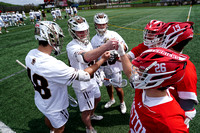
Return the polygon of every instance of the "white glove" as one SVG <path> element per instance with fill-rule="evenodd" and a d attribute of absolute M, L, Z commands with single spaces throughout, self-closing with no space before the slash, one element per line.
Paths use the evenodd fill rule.
<path fill-rule="evenodd" d="M 121 56 L 125 55 L 124 46 L 125 45 L 121 42 L 117 44 L 119 45 L 117 46 L 119 46 L 117 51 L 120 56 Z"/>
<path fill-rule="evenodd" d="M 184 122 L 187 126 L 189 129 L 189 124 L 190 120 L 191 120 L 195 117 L 196 113 L 196 109 L 189 111 L 185 111 L 185 114 L 186 118 Z"/>
<path fill-rule="evenodd" d="M 103 71 L 104 70 L 98 69 L 94 74 L 94 76 L 98 85 L 101 86 L 103 86 L 103 81 L 105 77 L 105 75 Z"/>

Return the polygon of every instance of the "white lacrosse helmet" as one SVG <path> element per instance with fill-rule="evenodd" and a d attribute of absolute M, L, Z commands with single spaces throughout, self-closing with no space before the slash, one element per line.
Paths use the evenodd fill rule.
<path fill-rule="evenodd" d="M 97 13 L 94 17 L 94 23 L 96 32 L 101 35 L 105 33 L 108 27 L 108 25 L 104 28 L 103 29 L 99 29 L 97 26 L 97 24 L 107 24 L 109 20 L 107 15 L 104 13 Z"/>
<path fill-rule="evenodd" d="M 53 47 L 55 51 L 55 53 L 56 55 L 60 53 L 63 43 L 63 41 L 64 35 L 62 30 L 59 26 L 59 25 L 54 22 L 50 21 L 40 21 L 35 24 L 35 39 L 39 41 L 47 41 L 49 45 Z"/>
<path fill-rule="evenodd" d="M 89 43 L 89 26 L 85 18 L 84 18 L 80 16 L 76 16 L 71 18 L 68 20 L 68 30 L 70 34 L 73 39 L 77 39 L 78 40 L 86 45 Z M 86 31 L 87 29 L 87 33 L 85 34 L 87 34 L 85 38 L 80 38 L 76 35 L 75 31 Z"/>

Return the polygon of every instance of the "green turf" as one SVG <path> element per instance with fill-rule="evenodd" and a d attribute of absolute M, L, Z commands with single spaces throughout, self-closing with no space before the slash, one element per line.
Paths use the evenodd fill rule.
<path fill-rule="evenodd" d="M 44 117 L 37 109 L 34 103 L 34 90 L 31 83 L 28 78 L 25 71 L 17 74 L 16 73 L 24 69 L 14 61 L 17 59 L 24 63 L 25 57 L 29 50 L 36 48 L 38 45 L 34 38 L 34 25 L 30 24 L 29 20 L 26 20 L 27 25 L 18 27 L 8 27 L 9 33 L 5 33 L 3 28 L 3 33 L 0 37 L 0 79 L 2 79 L 10 75 L 15 74 L 15 75 L 0 82 L 0 120 L 10 127 L 12 129 L 18 133 L 48 133 L 49 131 L 44 122 Z M 186 21 L 189 9 L 189 6 L 175 6 L 173 7 L 158 7 L 109 9 L 99 10 L 79 11 L 78 14 L 86 18 L 90 26 L 90 37 L 92 38 L 95 34 L 93 19 L 94 14 L 98 12 L 105 12 L 109 17 L 109 29 L 117 31 L 125 40 L 129 46 L 129 50 L 143 41 L 142 37 L 143 33 L 142 31 L 147 23 L 152 19 L 160 20 L 165 22 L 176 21 Z M 134 95 L 134 91 L 129 85 L 124 88 L 125 101 L 127 106 L 127 112 L 125 115 L 121 115 L 119 111 L 119 101 L 115 91 L 116 104 L 109 109 L 104 109 L 104 104 L 109 100 L 107 92 L 105 87 L 101 87 L 102 99 L 96 111 L 99 114 L 104 115 L 104 120 L 97 122 L 92 122 L 96 130 L 101 133 L 126 133 L 129 129 L 129 120 L 130 110 Z M 184 53 L 189 55 L 191 61 L 195 64 L 197 72 L 198 78 L 200 74 L 200 63 L 199 56 L 200 30 L 199 26 L 200 20 L 199 13 L 200 15 L 200 6 L 195 5 L 192 9 L 190 20 L 191 21 L 195 22 L 194 29 L 194 39 L 185 47 Z M 85 127 L 81 120 L 79 109 L 75 108 L 69 107 L 70 118 L 66 126 L 65 132 L 72 133 L 85 133 Z M 196 133 L 200 131 L 200 107 L 196 106 L 197 110 L 197 114 L 193 121 L 190 124 L 190 133 Z M 62 52 L 64 52 L 67 44 L 71 39 L 67 30 L 67 19 L 59 20 L 56 22 L 61 26 L 64 31 L 65 36 Z M 67 55 L 64 53 L 64 54 L 57 56 L 57 58 L 67 63 Z M 75 97 L 73 90 L 70 86 L 69 89 L 69 93 Z M 52 20 L 52 15 L 47 14 L 48 20 Z M 198 95 L 199 93 L 200 85 L 198 81 Z"/>

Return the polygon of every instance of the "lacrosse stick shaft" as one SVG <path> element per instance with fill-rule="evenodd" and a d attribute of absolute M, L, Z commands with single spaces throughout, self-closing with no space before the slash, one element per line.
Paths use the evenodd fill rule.
<path fill-rule="evenodd" d="M 18 60 L 16 60 L 17 63 L 26 69 L 28 68 L 22 63 Z"/>

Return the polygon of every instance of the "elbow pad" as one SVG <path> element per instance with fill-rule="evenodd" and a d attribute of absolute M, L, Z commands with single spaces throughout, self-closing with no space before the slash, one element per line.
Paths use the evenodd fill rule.
<path fill-rule="evenodd" d="M 89 81 L 90 79 L 90 74 L 87 72 L 83 70 L 78 70 L 78 75 L 77 79 L 80 81 Z"/>
<path fill-rule="evenodd" d="M 75 59 L 76 57 L 77 61 L 83 64 L 88 64 L 88 63 L 84 58 L 84 56 L 85 52 L 80 53 L 76 52 L 75 55 Z"/>

